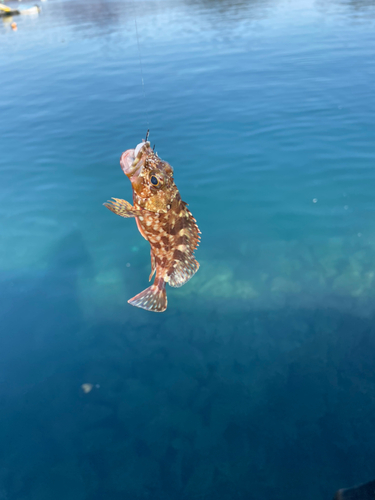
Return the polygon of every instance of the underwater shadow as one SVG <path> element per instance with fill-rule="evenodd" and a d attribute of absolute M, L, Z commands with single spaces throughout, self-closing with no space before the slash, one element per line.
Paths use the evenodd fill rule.
<path fill-rule="evenodd" d="M 86 330 L 85 363 L 81 364 L 81 378 L 100 386 L 82 397 L 77 408 L 76 426 L 70 430 L 71 452 L 88 499 L 117 498 L 189 499 L 202 497 L 211 500 L 271 498 L 280 500 L 330 498 L 338 488 L 372 479 L 375 468 L 374 448 L 375 376 L 375 334 L 373 321 L 334 310 L 322 310 L 226 311 L 203 305 L 191 310 L 188 303 L 185 310 L 176 310 L 167 315 L 151 315 L 132 308 L 125 324 L 103 322 L 94 324 Z M 90 420 L 84 423 L 79 416 L 85 404 L 90 410 Z"/>
<path fill-rule="evenodd" d="M 364 318 L 337 310 L 284 308 L 262 311 L 218 307 L 214 302 L 189 300 L 159 316 L 126 306 L 123 322 L 84 320 L 77 302 L 77 278 L 81 272 L 91 273 L 90 259 L 78 235 L 72 235 L 61 243 L 44 275 L 24 283 L 23 294 L 13 293 L 5 316 L 7 329 L 13 336 L 13 341 L 0 337 L 3 368 L 1 372 L 0 459 L 0 496 L 12 500 L 80 499 L 84 500 L 119 499 L 187 500 L 198 498 L 221 500 L 270 498 L 280 500 L 331 498 L 336 489 L 372 479 L 374 474 L 375 416 L 375 335 L 373 318 Z"/>
<path fill-rule="evenodd" d="M 59 242 L 48 257 L 46 269 L 27 274 L 13 272 L 3 276 L 1 293 L 0 374 L 0 403 L 2 409 L 0 419 L 0 498 L 29 498 L 27 493 L 47 464 L 53 464 L 64 456 L 68 444 L 63 423 L 57 417 L 73 411 L 72 383 L 81 357 L 81 344 L 80 333 L 83 323 L 76 295 L 76 281 L 80 273 L 91 273 L 90 258 L 80 233 L 75 231 Z M 67 430 L 70 423 L 67 418 Z"/>

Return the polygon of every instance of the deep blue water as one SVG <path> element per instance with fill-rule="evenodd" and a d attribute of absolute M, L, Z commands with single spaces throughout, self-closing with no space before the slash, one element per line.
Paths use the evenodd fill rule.
<path fill-rule="evenodd" d="M 375 478 L 375 95 L 375 2 L 362 0 L 270 0 L 258 1 L 202 0 L 98 1 L 49 0 L 38 17 L 18 16 L 16 33 L 7 20 L 0 24 L 0 221 L 0 500 L 199 500 L 328 500 L 338 488 Z M 134 221 L 117 218 L 101 205 L 113 196 L 131 201 L 130 184 L 119 167 L 120 154 L 143 139 L 148 128 L 159 155 L 174 166 L 176 183 L 202 230 L 202 243 L 196 254 L 202 268 L 182 289 L 168 289 L 169 309 L 158 316 L 129 306 L 127 300 L 148 286 L 149 247 L 137 231 Z M 86 395 L 80 387 L 86 382 L 95 386 Z"/>

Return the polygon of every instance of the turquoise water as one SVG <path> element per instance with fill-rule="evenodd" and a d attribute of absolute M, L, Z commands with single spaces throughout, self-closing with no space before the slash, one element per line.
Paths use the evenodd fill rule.
<path fill-rule="evenodd" d="M 94 1 L 45 1 L 40 16 L 18 16 L 16 33 L 6 20 L 0 24 L 0 152 L 1 192 L 0 289 L 0 500 L 201 499 L 214 500 L 322 500 L 331 498 L 336 489 L 375 478 L 375 333 L 373 320 L 375 311 L 375 96 L 375 3 L 367 1 L 320 0 L 212 1 L 206 0 Z M 182 289 L 168 289 L 168 310 L 159 316 L 129 306 L 127 300 L 148 286 L 149 246 L 138 233 L 134 221 L 117 218 L 101 205 L 113 196 L 131 201 L 131 186 L 118 165 L 121 152 L 138 144 L 148 130 L 160 156 L 174 166 L 176 183 L 202 231 L 202 242 L 196 254 L 202 268 Z M 80 387 L 86 383 L 94 385 L 87 394 Z"/>

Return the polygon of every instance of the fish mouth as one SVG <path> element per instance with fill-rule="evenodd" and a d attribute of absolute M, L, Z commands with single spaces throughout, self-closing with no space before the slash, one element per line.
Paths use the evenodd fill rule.
<path fill-rule="evenodd" d="M 120 164 L 122 169 L 126 176 L 127 175 L 131 175 L 134 169 L 132 168 L 134 160 L 135 160 L 135 149 L 129 149 L 122 153 L 120 160 Z"/>
<path fill-rule="evenodd" d="M 131 149 L 127 150 L 121 155 L 120 162 L 121 167 L 124 173 L 129 177 L 134 174 L 138 167 L 138 162 L 142 155 L 142 150 L 145 145 L 149 146 L 151 144 L 148 142 L 143 142 L 138 144 L 135 149 Z"/>

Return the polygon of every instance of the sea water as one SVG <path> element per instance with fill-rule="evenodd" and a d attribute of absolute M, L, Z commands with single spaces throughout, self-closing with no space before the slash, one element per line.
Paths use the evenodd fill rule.
<path fill-rule="evenodd" d="M 236 0 L 152 0 L 114 1 L 52 0 L 43 3 L 40 15 L 13 17 L 19 28 L 13 32 L 8 18 L 0 24 L 0 277 L 0 500 L 175 500 L 322 500 L 331 498 L 336 489 L 375 478 L 375 332 L 373 320 L 375 311 L 375 96 L 375 3 L 363 0 Z M 150 268 L 149 246 L 137 230 L 134 220 L 116 217 L 101 205 L 113 196 L 131 201 L 131 185 L 118 166 L 122 151 L 136 146 L 148 131 L 158 154 L 175 168 L 175 182 L 202 230 L 202 242 L 196 254 L 201 267 L 196 276 L 181 289 L 168 288 L 168 311 L 159 315 L 131 307 L 126 301 L 147 287 Z M 22 9 L 23 3 L 8 3 Z"/>

